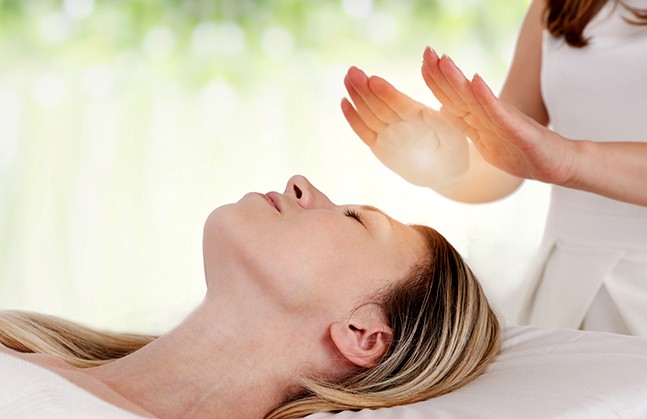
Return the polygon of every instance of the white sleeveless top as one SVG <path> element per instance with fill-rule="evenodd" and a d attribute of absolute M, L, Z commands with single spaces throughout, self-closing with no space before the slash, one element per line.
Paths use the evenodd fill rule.
<path fill-rule="evenodd" d="M 628 204 L 583 191 L 553 186 L 547 222 L 537 264 L 520 321 L 536 325 L 595 329 L 647 336 L 647 207 Z M 589 40 L 589 45 L 579 49 L 568 46 L 562 38 L 555 38 L 545 30 L 542 48 L 541 88 L 552 129 L 568 138 L 610 142 L 617 141 L 634 141 L 647 142 L 647 26 L 630 25 L 622 19 L 634 17 L 629 11 L 610 0 L 586 27 L 584 34 Z M 647 9 L 647 0 L 625 2 L 632 6 Z"/>
<path fill-rule="evenodd" d="M 141 417 L 106 402 L 51 371 L 45 368 L 9 354 L 0 351 L 0 418 L 38 419 L 42 418 L 55 419 L 76 419 L 95 418 L 118 419 L 135 419 Z"/>

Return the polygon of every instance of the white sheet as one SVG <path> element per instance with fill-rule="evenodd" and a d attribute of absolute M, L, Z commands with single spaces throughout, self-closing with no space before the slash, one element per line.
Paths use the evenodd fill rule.
<path fill-rule="evenodd" d="M 102 400 L 55 373 L 45 368 L 4 352 L 0 350 L 0 418 L 41 419 L 84 419 L 91 418 L 114 419 L 134 419 L 142 417 L 130 413 Z"/>
<path fill-rule="evenodd" d="M 413 419 L 432 418 L 436 419 L 459 418 L 479 419 L 556 418 L 588 419 L 597 418 L 647 418 L 647 338 L 567 329 L 552 329 L 521 326 L 506 327 L 504 344 L 500 354 L 482 376 L 461 389 L 434 399 L 410 405 L 386 409 L 340 412 L 333 419 L 389 419 L 402 418 Z M 319 413 L 308 417 L 314 419 L 333 417 L 328 413 Z"/>
<path fill-rule="evenodd" d="M 342 412 L 336 415 L 325 413 L 310 415 L 310 419 L 322 418 L 347 419 L 427 419 L 466 418 L 470 419 L 565 418 L 579 419 L 614 418 L 647 419 L 647 337 L 634 337 L 596 332 L 585 332 L 566 329 L 547 329 L 531 327 L 507 327 L 502 351 L 485 373 L 473 382 L 455 392 L 420 403 L 387 409 Z M 111 417 L 128 418 L 136 416 L 105 403 L 48 370 L 7 355 L 0 353 L 0 377 L 4 378 L 0 399 L 0 417 Z"/>

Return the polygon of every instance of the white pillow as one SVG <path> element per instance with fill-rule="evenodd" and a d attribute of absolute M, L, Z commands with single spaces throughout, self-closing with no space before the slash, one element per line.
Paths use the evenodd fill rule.
<path fill-rule="evenodd" d="M 647 419 L 647 338 L 604 333 L 552 328 L 540 328 L 525 326 L 508 326 L 504 332 L 505 338 L 501 352 L 483 375 L 471 383 L 451 393 L 415 404 L 375 410 L 347 411 L 336 414 L 333 419 L 360 419 L 431 418 L 435 419 L 458 418 L 482 419 L 531 418 L 637 418 Z M 312 419 L 332 417 L 332 413 L 318 413 L 308 417 Z"/>

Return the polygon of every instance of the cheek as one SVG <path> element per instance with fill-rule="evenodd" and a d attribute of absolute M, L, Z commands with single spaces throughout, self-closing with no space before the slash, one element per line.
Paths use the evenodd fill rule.
<path fill-rule="evenodd" d="M 388 278 L 391 266 L 384 262 L 383 254 L 377 249 L 360 242 L 345 241 L 347 242 L 337 242 L 327 251 L 316 252 L 307 255 L 303 253 L 302 260 L 309 261 L 303 266 L 302 275 L 294 284 L 299 286 L 305 301 L 308 297 L 312 303 L 324 309 L 330 307 L 350 309 L 383 286 Z"/>
<path fill-rule="evenodd" d="M 265 295 L 276 300 L 283 306 L 292 310 L 310 313 L 324 311 L 338 313 L 378 289 L 388 277 L 388 267 L 385 262 L 389 259 L 389 253 L 360 231 L 352 230 L 354 226 L 339 223 L 337 219 L 317 218 L 312 217 L 282 222 L 271 217 L 263 218 L 262 214 L 246 212 L 232 205 L 218 208 L 206 219 L 204 236 L 205 270 L 216 272 L 231 272 L 245 275 L 255 281 Z"/>
<path fill-rule="evenodd" d="M 336 309 L 346 304 L 346 299 L 357 294 L 356 289 L 366 275 L 361 268 L 366 264 L 360 259 L 366 256 L 356 251 L 362 244 L 358 241 L 345 236 L 330 228 L 306 235 L 301 234 L 297 236 L 285 235 L 282 243 L 268 249 L 269 254 L 266 260 L 270 266 L 265 271 L 268 275 L 267 279 L 283 301 L 294 309 L 325 310 Z"/>

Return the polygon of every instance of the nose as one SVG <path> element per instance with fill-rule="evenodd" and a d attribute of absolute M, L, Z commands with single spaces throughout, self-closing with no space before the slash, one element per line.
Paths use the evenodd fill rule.
<path fill-rule="evenodd" d="M 295 197 L 300 206 L 304 208 L 318 208 L 327 207 L 331 208 L 335 206 L 324 193 L 320 191 L 303 176 L 299 175 L 295 175 L 290 178 L 286 186 L 285 194 L 291 196 Z"/>

